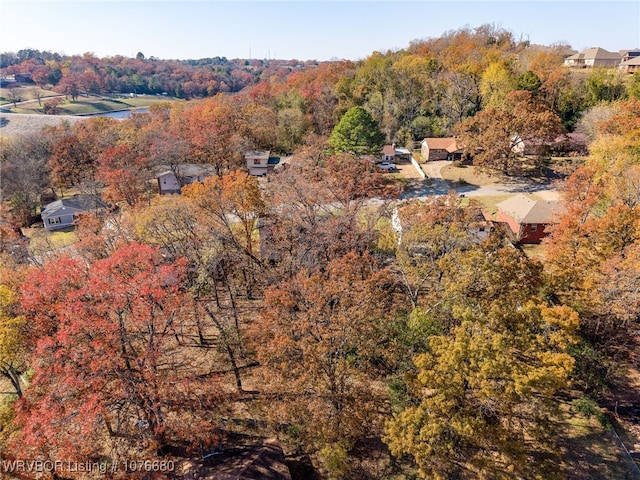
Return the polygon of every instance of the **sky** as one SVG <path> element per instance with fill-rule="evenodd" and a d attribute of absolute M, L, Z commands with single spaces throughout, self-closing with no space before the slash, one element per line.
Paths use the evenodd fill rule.
<path fill-rule="evenodd" d="M 544 45 L 559 43 L 571 45 L 576 50 L 597 46 L 613 51 L 640 47 L 640 1 L 595 1 L 583 0 L 561 1 L 539 0 L 465 1 L 451 0 L 446 2 L 429 0 L 395 1 L 358 0 L 234 1 L 201 0 L 180 2 L 159 0 L 126 1 L 104 0 L 0 0 L 0 52 L 16 52 L 21 49 L 30 48 L 70 55 L 90 52 L 99 57 L 120 55 L 132 57 L 138 53 L 163 59 L 194 59 L 211 57 L 296 59 L 301 60 L 364 59 L 374 51 L 383 52 L 405 48 L 414 40 L 438 37 L 448 31 L 489 24 L 511 31 L 517 38 Z"/>

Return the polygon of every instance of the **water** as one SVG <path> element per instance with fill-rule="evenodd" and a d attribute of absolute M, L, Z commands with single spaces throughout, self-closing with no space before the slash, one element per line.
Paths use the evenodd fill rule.
<path fill-rule="evenodd" d="M 108 117 L 118 119 L 126 119 L 130 117 L 134 113 L 147 113 L 149 108 L 138 108 L 133 110 L 125 110 L 113 112 L 92 114 L 90 115 L 84 115 L 84 117 Z"/>

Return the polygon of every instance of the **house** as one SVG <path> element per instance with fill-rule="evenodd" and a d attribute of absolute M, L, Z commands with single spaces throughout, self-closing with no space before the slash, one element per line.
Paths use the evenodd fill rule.
<path fill-rule="evenodd" d="M 395 160 L 396 153 L 395 144 L 391 145 L 384 145 L 382 151 L 382 155 L 381 160 L 384 162 L 394 162 Z"/>
<path fill-rule="evenodd" d="M 454 137 L 444 137 L 442 138 L 425 138 L 421 144 L 421 151 L 424 161 L 449 160 L 462 160 L 463 151 L 462 147 Z"/>
<path fill-rule="evenodd" d="M 158 188 L 160 195 L 173 194 L 180 194 L 182 187 L 195 182 L 202 182 L 206 178 L 213 175 L 212 167 L 206 165 L 194 164 L 181 164 L 168 167 L 164 167 L 156 176 L 158 184 Z"/>
<path fill-rule="evenodd" d="M 405 148 L 395 148 L 395 155 L 396 161 L 403 161 L 410 162 L 412 157 L 411 152 L 409 149 Z"/>
<path fill-rule="evenodd" d="M 549 234 L 547 227 L 558 223 L 558 219 L 563 212 L 563 209 L 559 202 L 555 201 L 534 200 L 520 193 L 496 205 L 497 209 L 495 220 L 497 222 L 506 224 L 518 243 L 525 244 L 533 244 L 540 243 L 542 239 Z"/>
<path fill-rule="evenodd" d="M 107 210 L 108 205 L 95 195 L 89 195 L 79 194 L 70 198 L 57 200 L 48 204 L 41 209 L 41 215 L 45 230 L 51 230 L 60 229 L 73 226 L 79 215 L 89 212 L 99 212 Z"/>
<path fill-rule="evenodd" d="M 620 50 L 619 53 L 621 57 L 621 62 L 625 62 L 634 58 L 636 58 L 640 57 L 640 49 L 634 49 L 630 50 Z"/>
<path fill-rule="evenodd" d="M 425 202 L 415 201 L 394 208 L 392 212 L 391 221 L 391 225 L 397 236 L 398 244 L 402 244 L 403 231 L 408 231 L 423 222 L 427 221 L 425 217 L 430 201 Z M 485 216 L 479 208 L 470 206 L 465 207 L 466 227 L 470 242 L 480 243 L 489 238 L 494 229 L 493 222 Z M 413 245 L 412 249 L 416 254 L 421 250 L 422 246 L 419 242 Z M 435 202 L 443 201 L 448 205 L 449 199 L 440 199 Z"/>
<path fill-rule="evenodd" d="M 245 153 L 245 158 L 247 166 L 248 172 L 250 175 L 259 176 L 263 176 L 271 173 L 280 160 L 279 157 L 270 157 L 270 150 L 253 150 Z"/>
<path fill-rule="evenodd" d="M 612 67 L 616 67 L 620 63 L 622 56 L 618 53 L 614 52 L 610 52 L 604 49 L 597 47 L 593 47 L 565 58 L 564 62 L 564 66 L 576 68 Z"/>
<path fill-rule="evenodd" d="M 632 74 L 636 72 L 640 71 L 640 56 L 636 56 L 623 61 L 618 65 L 618 69 L 623 72 Z"/>
<path fill-rule="evenodd" d="M 540 139 L 534 138 L 529 139 L 525 142 L 520 140 L 523 149 L 518 152 L 527 155 L 539 155 L 543 154 L 560 156 L 571 155 L 586 155 L 588 151 L 589 138 L 584 134 L 575 132 L 569 132 L 558 136 L 551 141 L 545 141 Z"/>
<path fill-rule="evenodd" d="M 33 84 L 34 84 L 34 82 L 32 78 L 30 73 L 19 73 L 14 76 L 16 82 L 20 83 Z"/>

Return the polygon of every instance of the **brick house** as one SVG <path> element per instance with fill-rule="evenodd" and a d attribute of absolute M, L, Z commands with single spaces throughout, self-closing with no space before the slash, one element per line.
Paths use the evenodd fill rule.
<path fill-rule="evenodd" d="M 517 243 L 524 244 L 536 244 L 541 242 L 543 238 L 549 235 L 548 227 L 558 223 L 559 216 L 564 212 L 560 202 L 554 201 L 534 200 L 520 193 L 496 205 L 498 211 L 495 217 L 495 221 L 506 225 Z"/>
<path fill-rule="evenodd" d="M 442 138 L 425 138 L 421 143 L 421 151 L 424 161 L 451 160 L 462 160 L 463 152 L 462 146 L 458 144 L 457 139 L 453 137 L 444 137 Z"/>

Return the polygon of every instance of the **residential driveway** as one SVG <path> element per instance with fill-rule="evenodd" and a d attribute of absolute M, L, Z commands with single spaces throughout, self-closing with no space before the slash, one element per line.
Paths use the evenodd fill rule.
<path fill-rule="evenodd" d="M 415 180 L 422 180 L 422 177 L 416 169 L 411 163 L 396 163 L 397 168 L 404 178 Z"/>
<path fill-rule="evenodd" d="M 432 179 L 444 179 L 440 173 L 442 168 L 449 165 L 454 162 L 448 161 L 432 161 L 422 164 L 422 168 L 428 177 Z"/>
<path fill-rule="evenodd" d="M 457 191 L 461 195 L 470 197 L 477 196 L 499 195 L 509 193 L 518 193 L 522 192 L 533 193 L 547 200 L 557 200 L 559 197 L 559 192 L 553 188 L 549 182 L 526 182 L 518 181 L 498 183 L 483 186 L 471 185 L 461 185 L 451 184 L 442 178 L 441 171 L 442 168 L 453 163 L 450 161 L 434 161 L 421 164 L 422 169 L 426 174 L 428 178 L 425 180 L 412 180 L 407 187 L 402 196 L 403 199 L 420 198 L 430 195 L 444 195 L 453 190 Z"/>

